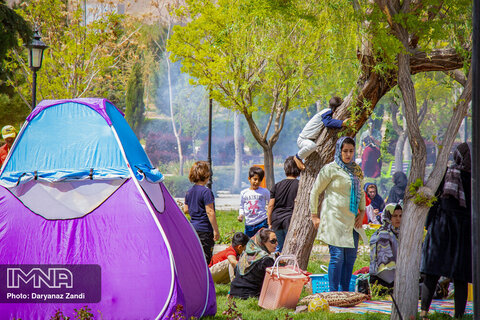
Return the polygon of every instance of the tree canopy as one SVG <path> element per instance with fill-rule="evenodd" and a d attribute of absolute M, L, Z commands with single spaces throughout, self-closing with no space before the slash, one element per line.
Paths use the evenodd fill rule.
<path fill-rule="evenodd" d="M 191 0 L 174 12 L 187 20 L 188 24 L 175 26 L 167 47 L 172 53 L 173 61 L 181 60 L 183 71 L 193 76 L 192 83 L 205 86 L 211 90 L 211 96 L 223 107 L 239 111 L 245 116 L 253 135 L 264 151 L 268 186 L 273 185 L 273 158 L 270 153 L 283 127 L 285 116 L 289 110 L 309 106 L 317 100 L 320 93 L 324 93 L 328 85 L 322 86 L 322 80 L 331 84 L 332 79 L 323 70 L 332 70 L 334 59 L 342 62 L 335 75 L 335 82 L 353 80 L 351 72 L 357 62 L 354 53 L 355 44 L 351 36 L 355 31 L 355 24 L 341 24 L 341 16 L 353 12 L 350 5 L 338 3 L 331 6 L 329 2 L 307 1 L 291 1 L 287 2 L 252 0 L 240 3 L 224 0 L 217 1 Z M 252 113 L 260 111 L 270 115 L 265 128 L 260 128 L 254 118 Z M 339 16 L 339 19 L 329 19 L 332 15 Z"/>

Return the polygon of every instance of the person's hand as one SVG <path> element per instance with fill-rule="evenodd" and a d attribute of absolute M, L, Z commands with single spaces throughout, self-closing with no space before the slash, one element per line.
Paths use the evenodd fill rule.
<path fill-rule="evenodd" d="M 218 241 L 220 238 L 220 236 L 219 231 L 214 231 L 214 241 Z"/>
<path fill-rule="evenodd" d="M 317 215 L 312 214 L 311 219 L 315 229 L 318 229 L 320 222 L 320 217 Z"/>
<path fill-rule="evenodd" d="M 365 213 L 363 212 L 364 213 L 360 213 L 356 216 L 355 221 L 355 228 L 362 228 L 363 222 L 363 218 Z"/>
<path fill-rule="evenodd" d="M 346 118 L 348 119 L 343 120 L 342 125 L 342 127 L 346 127 L 349 126 L 350 118 Z"/>
<path fill-rule="evenodd" d="M 238 216 L 237 219 L 239 222 L 243 222 L 243 216 Z"/>

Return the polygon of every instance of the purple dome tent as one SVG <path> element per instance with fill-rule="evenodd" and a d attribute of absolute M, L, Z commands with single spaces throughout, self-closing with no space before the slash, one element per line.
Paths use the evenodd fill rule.
<path fill-rule="evenodd" d="M 88 306 L 96 316 L 101 316 L 105 319 L 164 319 L 180 313 L 187 318 L 216 314 L 215 289 L 196 233 L 162 183 L 162 176 L 152 165 L 121 112 L 106 99 L 74 99 L 41 102 L 28 117 L 15 142 L 0 172 L 0 312 L 2 319 L 50 319 L 58 309 L 69 315 L 76 309 Z"/>

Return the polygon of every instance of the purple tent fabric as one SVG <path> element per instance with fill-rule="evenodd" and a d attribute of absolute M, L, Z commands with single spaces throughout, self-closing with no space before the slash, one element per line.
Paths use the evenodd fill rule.
<path fill-rule="evenodd" d="M 108 125 L 113 125 L 106 111 L 106 103 L 108 102 L 112 103 L 108 99 L 90 98 L 76 98 L 78 99 L 54 100 L 44 100 L 39 103 L 26 119 L 28 121 L 30 121 L 45 109 L 52 106 L 57 105 L 64 104 L 69 102 L 73 102 L 82 104 L 87 106 L 95 110 L 107 121 Z M 123 111 L 119 110 L 122 114 L 123 116 Z"/>
<path fill-rule="evenodd" d="M 49 319 L 59 310 L 72 317 L 73 309 L 80 309 L 87 305 L 97 317 L 101 316 L 106 319 L 169 319 L 182 308 L 181 313 L 186 319 L 216 314 L 216 301 L 215 290 L 198 237 L 190 224 L 162 183 L 139 182 L 133 173 L 128 158 L 124 157 L 131 176 L 120 185 L 116 184 L 104 201 L 91 211 L 72 218 L 66 218 L 63 211 L 58 211 L 62 215 L 47 219 L 39 212 L 35 212 L 35 201 L 41 202 L 40 196 L 25 191 L 21 197 L 29 197 L 29 209 L 14 194 L 15 187 L 0 187 L 0 319 Z M 10 281 L 12 267 L 29 265 L 49 266 L 48 270 L 68 266 L 91 267 L 98 271 L 96 276 L 84 276 L 79 278 L 82 284 L 97 284 L 99 299 L 94 302 L 69 302 L 65 300 L 39 303 L 5 300 L 6 289 L 19 290 Z M 49 106 L 75 102 L 95 110 L 106 119 L 105 125 L 113 130 L 132 130 L 126 125 L 115 128 L 115 120 L 109 119 L 105 109 L 105 99 L 75 99 L 41 102 L 30 116 L 30 120 L 41 114 Z M 69 197 L 69 204 L 91 200 L 91 196 L 81 190 L 94 184 L 104 190 L 99 181 L 77 179 L 74 187 L 65 188 L 62 181 L 52 182 L 57 186 L 55 196 L 48 200 L 54 205 L 56 199 Z M 65 287 L 57 286 L 48 272 L 49 278 L 39 283 L 48 290 L 64 290 Z M 28 277 L 30 273 L 23 278 L 22 284 L 30 289 L 35 287 L 38 278 Z M 92 157 L 110 157 L 110 152 L 100 150 L 92 153 Z M 51 135 L 53 140 L 63 133 L 46 130 L 45 135 Z M 136 152 L 142 157 L 146 157 L 140 146 Z M 70 152 L 83 152 L 65 148 L 65 157 Z M 125 148 L 117 137 L 118 148 Z M 40 183 L 32 179 L 29 184 Z"/>

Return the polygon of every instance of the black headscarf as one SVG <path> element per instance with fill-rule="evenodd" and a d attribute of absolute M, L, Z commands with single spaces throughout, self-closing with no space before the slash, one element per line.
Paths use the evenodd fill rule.
<path fill-rule="evenodd" d="M 408 181 L 407 177 L 404 173 L 400 171 L 401 172 L 395 172 L 393 176 L 393 179 L 394 185 L 391 189 L 388 198 L 388 202 L 391 203 L 398 203 L 403 200 Z"/>

